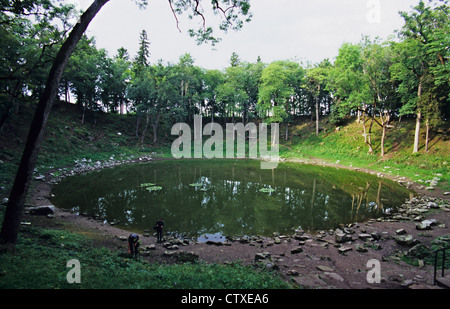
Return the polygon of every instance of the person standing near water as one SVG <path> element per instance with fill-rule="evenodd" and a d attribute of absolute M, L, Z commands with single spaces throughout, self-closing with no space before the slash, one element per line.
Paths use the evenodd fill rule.
<path fill-rule="evenodd" d="M 160 218 L 156 223 L 154 229 L 156 230 L 157 234 L 157 242 L 160 243 L 162 242 L 162 235 L 164 223 L 162 219 Z"/>
<path fill-rule="evenodd" d="M 138 255 L 139 241 L 139 237 L 135 232 L 128 237 L 128 250 L 130 254 L 133 257 L 137 257 Z"/>

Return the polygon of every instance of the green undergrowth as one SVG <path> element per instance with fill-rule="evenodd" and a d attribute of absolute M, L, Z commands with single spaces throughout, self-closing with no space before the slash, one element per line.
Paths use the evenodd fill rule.
<path fill-rule="evenodd" d="M 286 289 L 292 287 L 275 273 L 250 266 L 244 266 L 237 262 L 225 265 L 198 263 L 172 264 L 151 263 L 140 258 L 136 260 L 128 257 L 124 254 L 119 252 L 112 252 L 105 248 L 97 247 L 93 240 L 79 234 L 62 230 L 44 229 L 32 227 L 24 227 L 21 232 L 21 236 L 15 254 L 3 252 L 0 256 L 0 288 L 17 289 L 153 289 Z M 68 261 L 76 259 L 80 264 L 80 283 L 69 283 L 67 277 L 73 266 L 67 266 Z"/>

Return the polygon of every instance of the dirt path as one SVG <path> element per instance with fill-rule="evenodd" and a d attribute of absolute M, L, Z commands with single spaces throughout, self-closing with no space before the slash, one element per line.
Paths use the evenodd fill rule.
<path fill-rule="evenodd" d="M 450 209 L 445 208 L 425 214 L 422 219 L 434 219 L 438 222 L 430 230 L 416 230 L 416 222 L 408 220 L 379 221 L 375 220 L 344 227 L 353 240 L 345 243 L 336 243 L 335 231 L 324 231 L 316 234 L 300 233 L 296 235 L 280 235 L 276 237 L 255 237 L 251 239 L 230 241 L 223 245 L 190 242 L 189 245 L 179 245 L 177 250 L 169 250 L 162 244 L 156 243 L 156 238 L 141 236 L 142 249 L 149 248 L 143 252 L 141 259 L 166 263 L 176 262 L 174 257 L 167 256 L 167 252 L 191 252 L 198 255 L 199 259 L 208 263 L 222 263 L 240 261 L 245 264 L 254 264 L 256 255 L 264 259 L 260 265 L 278 270 L 286 280 L 306 288 L 338 289 L 367 289 L 433 288 L 433 267 L 428 265 L 420 267 L 408 265 L 400 259 L 400 255 L 411 248 L 396 243 L 397 231 L 401 229 L 425 246 L 429 246 L 431 241 L 437 237 L 450 234 Z M 25 215 L 24 221 L 29 221 L 34 225 L 52 228 L 61 228 L 75 231 L 93 238 L 100 245 L 115 251 L 126 252 L 126 237 L 131 233 L 94 219 L 73 214 L 57 208 L 53 217 Z M 48 198 L 51 194 L 51 186 L 46 182 L 37 180 L 32 201 L 35 206 L 50 205 Z M 380 261 L 381 283 L 369 283 L 367 279 L 369 272 L 375 267 L 367 262 L 371 260 Z M 437 190 L 432 193 L 431 200 L 440 201 L 434 197 L 449 199 Z M 344 247 L 350 249 L 343 254 L 338 250 Z M 316 160 L 315 164 L 328 164 Z"/>

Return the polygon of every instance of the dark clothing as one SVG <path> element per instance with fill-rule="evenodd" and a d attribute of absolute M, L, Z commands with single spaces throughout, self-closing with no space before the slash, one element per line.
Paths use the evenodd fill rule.
<path fill-rule="evenodd" d="M 136 234 L 134 233 L 130 235 L 128 239 L 128 249 L 130 254 L 134 257 L 138 255 L 139 251 L 138 252 L 139 244 L 139 236 Z"/>
<path fill-rule="evenodd" d="M 164 223 L 162 220 L 158 220 L 160 221 L 156 222 L 155 229 L 157 233 L 157 242 L 162 242 L 162 234 Z"/>

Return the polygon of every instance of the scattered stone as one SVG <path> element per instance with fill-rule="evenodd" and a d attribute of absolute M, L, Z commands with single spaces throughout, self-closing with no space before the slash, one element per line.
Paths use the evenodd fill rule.
<path fill-rule="evenodd" d="M 408 250 L 408 255 L 411 256 L 421 259 L 423 259 L 429 256 L 431 252 L 429 248 L 422 244 L 417 244 Z"/>
<path fill-rule="evenodd" d="M 359 233 L 358 238 L 365 241 L 366 240 L 370 239 L 372 237 L 371 234 L 363 233 L 361 234 L 360 235 Z"/>
<path fill-rule="evenodd" d="M 412 285 L 413 285 L 414 281 L 413 283 L 413 280 L 409 279 L 405 280 L 404 280 L 401 285 L 403 287 L 408 287 Z"/>
<path fill-rule="evenodd" d="M 212 245 L 221 246 L 223 245 L 223 242 L 219 241 L 213 241 L 209 240 L 205 243 L 208 245 Z"/>
<path fill-rule="evenodd" d="M 406 230 L 402 229 L 398 229 L 397 231 L 396 229 L 396 234 L 399 235 L 403 235 L 407 234 Z"/>
<path fill-rule="evenodd" d="M 334 269 L 333 268 L 326 266 L 320 265 L 316 267 L 318 268 L 317 269 L 322 271 L 325 272 L 334 272 Z"/>
<path fill-rule="evenodd" d="M 254 261 L 256 262 L 262 260 L 270 259 L 271 255 L 269 252 L 263 252 L 261 253 L 256 253 L 255 256 Z"/>
<path fill-rule="evenodd" d="M 125 241 L 129 239 L 128 238 L 127 236 L 118 236 L 119 240 Z"/>
<path fill-rule="evenodd" d="M 356 251 L 363 253 L 368 252 L 367 248 L 366 248 L 363 246 L 357 245 L 356 247 Z"/>
<path fill-rule="evenodd" d="M 177 251 L 179 252 L 174 252 L 176 253 L 171 256 L 174 256 L 177 260 L 177 262 L 182 263 L 194 263 L 198 261 L 199 260 L 199 256 L 193 252 L 189 251 L 190 252 L 182 251 Z"/>
<path fill-rule="evenodd" d="M 353 250 L 352 247 L 349 247 L 343 246 L 338 249 L 339 253 L 343 253 Z"/>
<path fill-rule="evenodd" d="M 435 225 L 436 225 L 437 221 L 438 220 L 432 219 L 428 220 L 425 220 L 419 223 L 416 223 L 416 229 L 419 230 L 428 230 L 432 229 L 432 226 Z"/>
<path fill-rule="evenodd" d="M 346 233 L 340 229 L 336 229 L 334 235 L 335 233 L 335 242 L 338 243 L 343 243 L 347 242 L 352 241 L 352 236 Z"/>
<path fill-rule="evenodd" d="M 287 275 L 292 276 L 298 276 L 299 274 L 298 270 L 294 270 L 292 269 L 287 271 Z"/>
<path fill-rule="evenodd" d="M 397 244 L 405 246 L 411 247 L 419 243 L 420 243 L 420 241 L 416 239 L 415 239 L 410 235 L 405 235 L 407 236 L 402 235 L 400 236 L 396 236 L 394 239 Z"/>
<path fill-rule="evenodd" d="M 380 240 L 382 237 L 382 233 L 375 231 L 376 232 L 372 232 L 371 235 L 374 240 Z"/>
<path fill-rule="evenodd" d="M 328 277 L 329 277 L 335 280 L 340 282 L 344 282 L 344 279 L 339 275 L 333 272 L 325 272 L 324 274 Z"/>
<path fill-rule="evenodd" d="M 26 212 L 33 215 L 43 215 L 45 216 L 50 214 L 53 215 L 55 210 L 55 208 L 53 205 L 50 205 L 46 206 L 28 207 L 24 208 Z"/>

